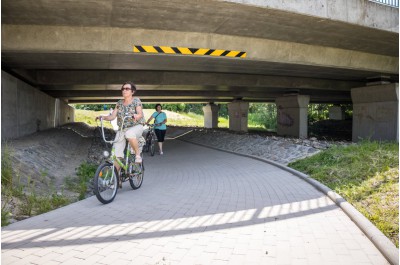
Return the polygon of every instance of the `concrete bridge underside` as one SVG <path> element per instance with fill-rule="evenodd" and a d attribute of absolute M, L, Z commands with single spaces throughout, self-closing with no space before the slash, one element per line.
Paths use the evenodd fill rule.
<path fill-rule="evenodd" d="M 288 95 L 307 95 L 310 103 L 352 103 L 351 89 L 365 86 L 370 77 L 385 76 L 385 81 L 398 83 L 398 9 L 363 0 L 341 1 L 333 0 L 307 1 L 295 4 L 283 1 L 217 1 L 207 0 L 196 2 L 176 0 L 166 2 L 156 1 L 128 1 L 112 0 L 90 1 L 3 0 L 2 5 L 2 70 L 53 98 L 69 103 L 92 103 L 115 102 L 121 95 L 119 89 L 123 81 L 132 80 L 139 86 L 138 96 L 145 102 L 230 102 L 237 100 L 248 102 L 274 102 L 280 97 Z M 247 53 L 246 58 L 234 58 L 209 56 L 133 53 L 133 45 L 143 45 L 217 49 L 243 51 Z"/>

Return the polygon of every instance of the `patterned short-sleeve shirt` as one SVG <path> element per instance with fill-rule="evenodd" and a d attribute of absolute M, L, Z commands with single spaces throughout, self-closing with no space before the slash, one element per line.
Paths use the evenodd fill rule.
<path fill-rule="evenodd" d="M 116 104 L 116 108 L 118 109 L 117 116 L 117 122 L 119 127 L 121 127 L 123 119 L 123 117 L 129 115 L 130 117 L 125 119 L 124 127 L 122 128 L 127 128 L 132 127 L 138 124 L 145 124 L 145 120 L 143 116 L 139 121 L 135 121 L 132 116 L 134 115 L 132 114 L 137 114 L 136 109 L 137 106 L 142 106 L 141 100 L 140 99 L 135 97 L 133 100 L 129 105 L 125 106 L 123 104 L 123 100 L 119 100 Z"/>

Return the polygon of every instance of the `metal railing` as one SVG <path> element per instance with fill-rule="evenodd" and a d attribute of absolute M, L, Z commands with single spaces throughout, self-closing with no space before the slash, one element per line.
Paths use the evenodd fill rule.
<path fill-rule="evenodd" d="M 399 8 L 399 0 L 370 0 L 368 1 L 374 2 L 385 5 L 393 7 Z"/>

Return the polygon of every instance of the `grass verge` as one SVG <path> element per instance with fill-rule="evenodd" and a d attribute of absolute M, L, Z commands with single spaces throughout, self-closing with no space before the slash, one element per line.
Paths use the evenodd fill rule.
<path fill-rule="evenodd" d="M 327 186 L 344 198 L 363 214 L 384 234 L 398 247 L 399 242 L 399 147 L 397 143 L 389 142 L 363 141 L 363 142 L 345 147 L 333 147 L 318 154 L 289 164 L 288 166 L 306 174 Z"/>

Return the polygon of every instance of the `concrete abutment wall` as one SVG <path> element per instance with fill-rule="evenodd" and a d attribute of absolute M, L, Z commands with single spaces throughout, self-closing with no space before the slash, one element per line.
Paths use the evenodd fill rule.
<path fill-rule="evenodd" d="M 34 133 L 38 131 L 56 127 L 74 121 L 74 109 L 64 102 L 58 99 L 53 98 L 26 83 L 3 71 L 2 70 L 1 85 L 1 113 L 1 136 L 2 140 L 9 139 L 13 139 Z"/>

